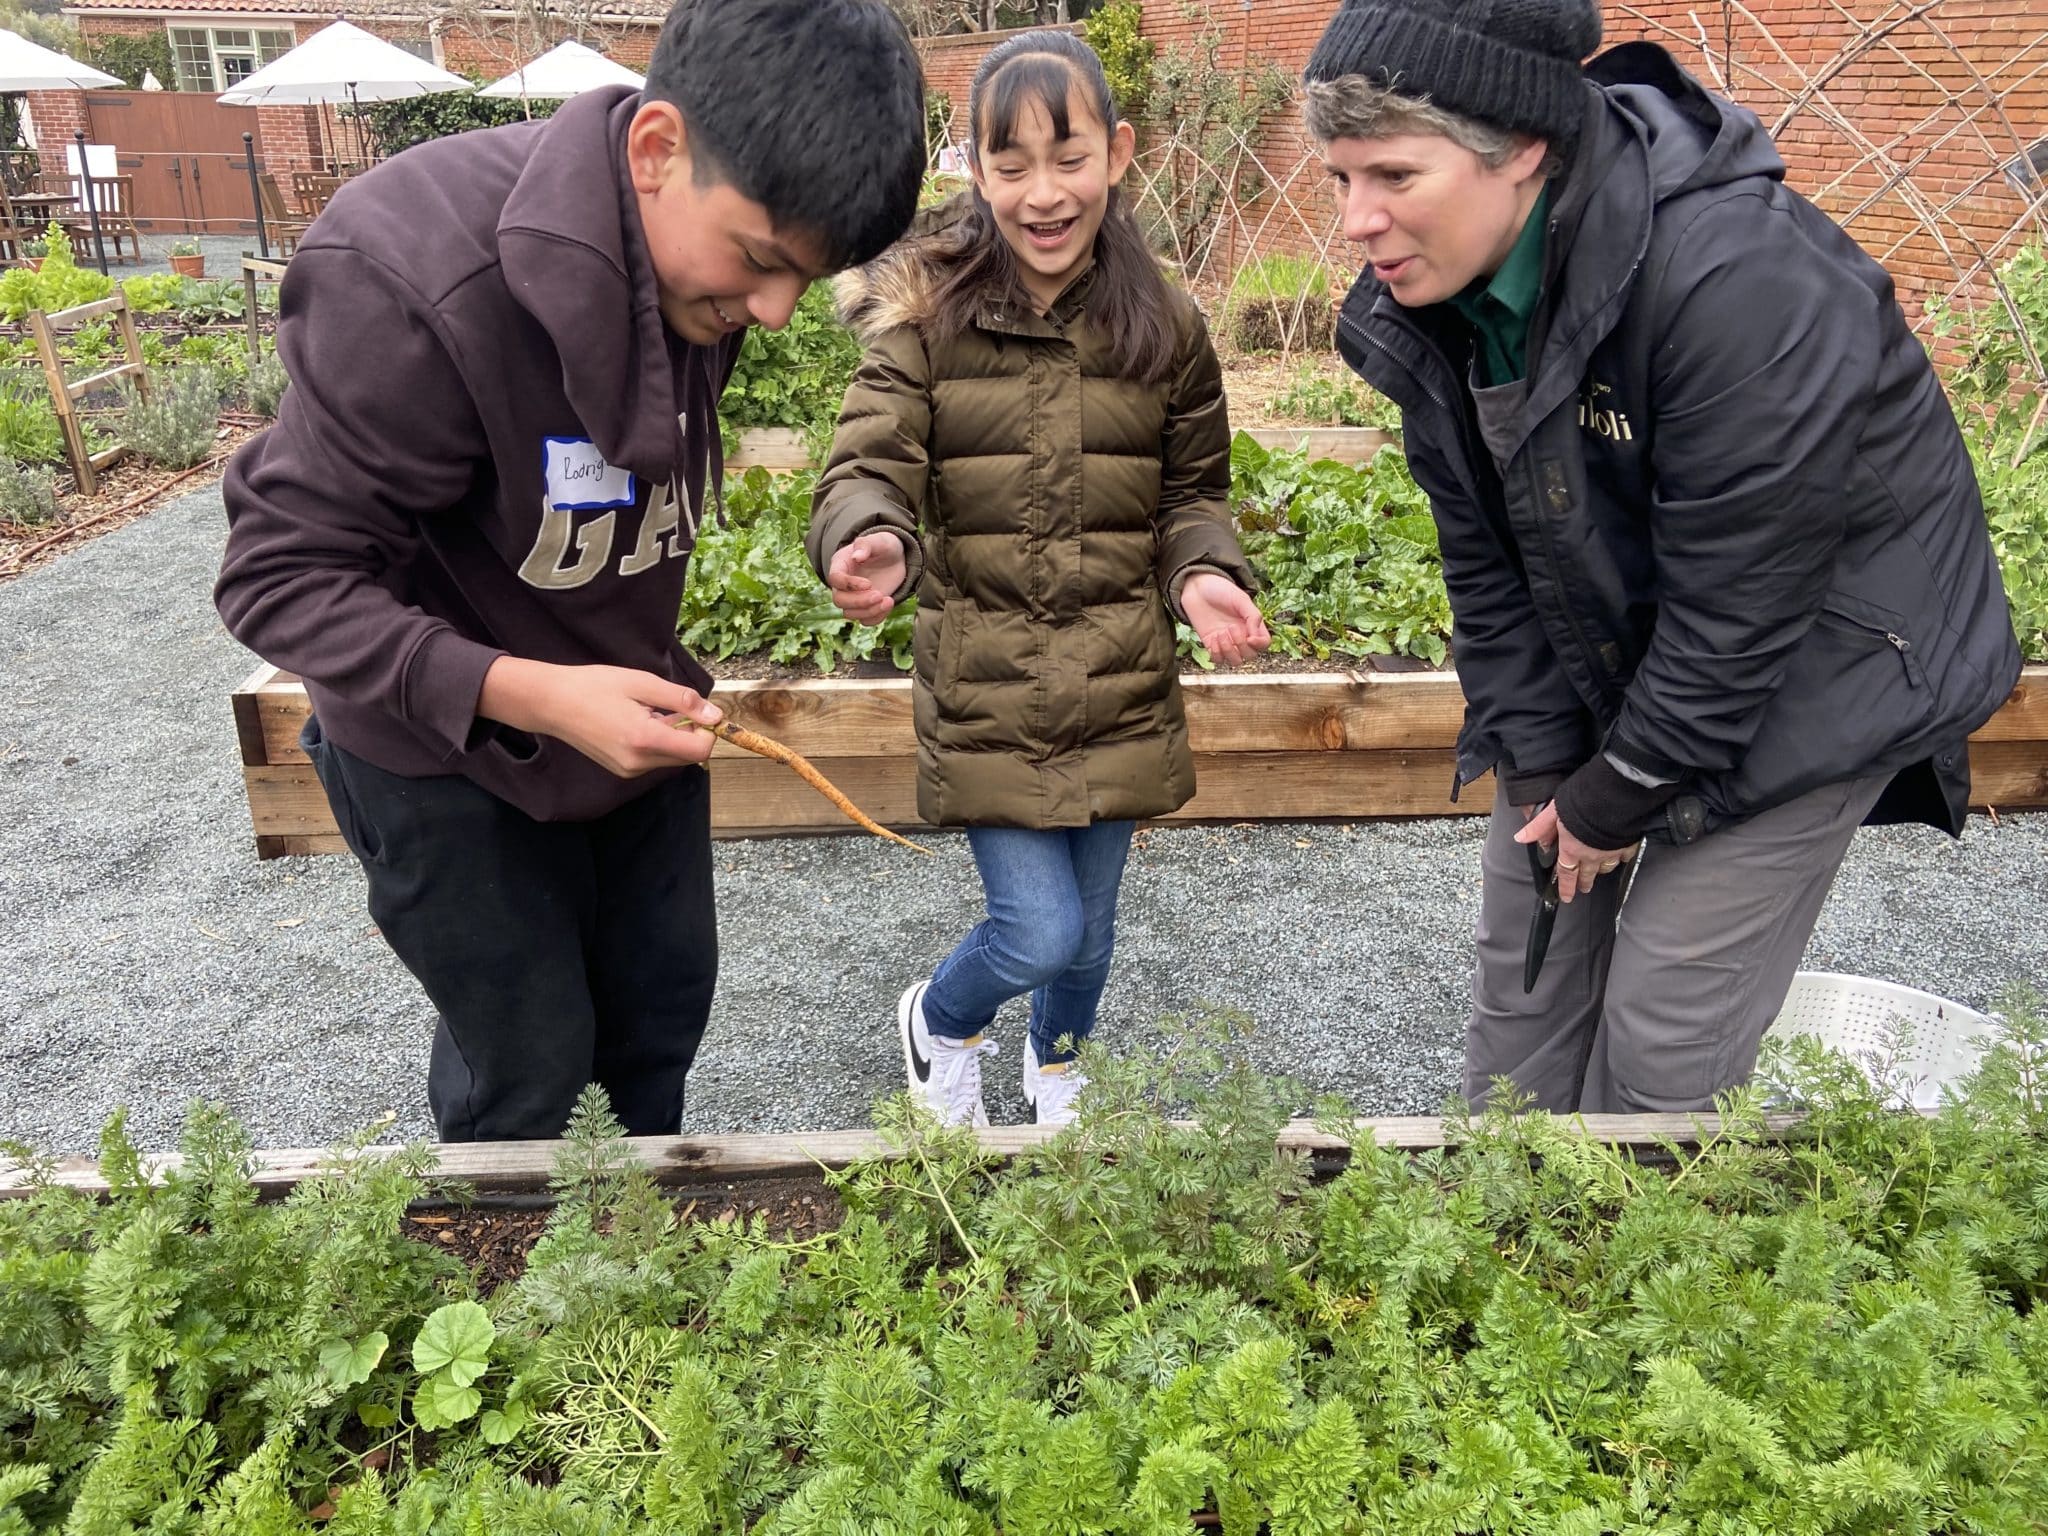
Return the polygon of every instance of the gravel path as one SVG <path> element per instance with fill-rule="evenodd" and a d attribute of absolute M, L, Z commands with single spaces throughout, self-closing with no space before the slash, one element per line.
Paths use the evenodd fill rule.
<path fill-rule="evenodd" d="M 208 596 L 225 528 L 218 491 L 200 491 L 0 589 L 0 1134 L 63 1153 L 90 1150 L 104 1116 L 124 1103 L 145 1146 L 169 1145 L 190 1098 L 223 1099 L 266 1147 L 318 1144 L 393 1110 L 401 1134 L 430 1135 L 423 1088 L 430 1015 L 415 985 L 370 929 L 359 871 L 346 857 L 257 862 L 251 846 L 227 694 L 255 663 L 219 626 Z M 1119 956 L 1104 1007 L 1105 1038 L 1133 1038 L 1162 1015 L 1210 1005 L 1241 1009 L 1255 1019 L 1254 1059 L 1379 1114 L 1432 1112 L 1456 1083 L 1469 930 L 1477 898 L 1478 823 L 1442 820 L 1357 826 L 1161 829 L 1143 834 L 1125 884 Z M 892 1002 L 903 984 L 944 955 L 979 898 L 964 839 L 942 835 L 935 868 L 873 840 L 847 837 L 720 844 L 718 858 L 725 963 L 711 1036 L 692 1082 L 687 1128 L 702 1132 L 813 1129 L 863 1124 L 869 1104 L 900 1081 Z M 1922 828 L 1861 833 L 1815 937 L 1808 965 L 1887 977 L 1983 1006 L 2014 978 L 2048 982 L 2048 814 L 1974 822 L 1960 847 Z M 1021 1119 L 1014 1025 L 997 1066 L 991 1114 Z"/>

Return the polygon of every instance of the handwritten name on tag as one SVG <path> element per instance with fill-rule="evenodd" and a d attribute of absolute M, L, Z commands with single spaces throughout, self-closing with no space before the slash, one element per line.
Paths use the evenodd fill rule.
<path fill-rule="evenodd" d="M 547 504 L 551 509 L 568 511 L 629 507 L 634 503 L 637 488 L 631 471 L 609 465 L 590 438 L 550 437 L 543 439 Z"/>

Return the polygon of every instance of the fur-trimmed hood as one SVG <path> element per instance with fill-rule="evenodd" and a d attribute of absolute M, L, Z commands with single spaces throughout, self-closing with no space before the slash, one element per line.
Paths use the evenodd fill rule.
<path fill-rule="evenodd" d="M 910 237 L 890 247 L 867 264 L 841 273 L 834 281 L 835 303 L 840 319 L 867 346 L 887 332 L 902 326 L 922 327 L 932 317 L 933 301 L 942 271 L 931 237 Z"/>
<path fill-rule="evenodd" d="M 971 208 L 971 194 L 962 192 L 935 206 L 919 210 L 905 236 L 865 265 L 845 271 L 834 282 L 835 302 L 841 321 L 867 345 L 891 329 L 906 325 L 921 327 L 932 318 L 933 301 L 947 261 L 956 248 L 949 234 Z"/>

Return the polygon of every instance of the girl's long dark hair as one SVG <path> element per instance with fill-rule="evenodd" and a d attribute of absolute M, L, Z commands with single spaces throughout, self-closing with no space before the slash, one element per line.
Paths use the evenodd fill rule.
<path fill-rule="evenodd" d="M 1112 135 L 1119 121 L 1102 63 L 1085 42 L 1068 31 L 1034 30 L 1007 39 L 990 50 L 973 76 L 969 98 L 969 124 L 975 158 L 1010 147 L 1026 104 L 1034 101 L 1047 113 L 1057 139 L 1070 135 L 1069 93 L 1080 86 L 1106 131 Z M 1097 271 L 1087 308 L 1105 334 L 1126 378 L 1154 384 L 1170 373 L 1177 344 L 1169 310 L 1173 296 L 1118 185 L 1112 187 L 1093 253 Z M 963 217 L 925 241 L 925 252 L 943 271 L 933 302 L 931 328 L 939 339 L 950 339 L 972 325 L 983 303 L 992 297 L 1021 305 L 1030 303 L 1014 252 L 996 225 L 990 205 L 975 186 Z"/>

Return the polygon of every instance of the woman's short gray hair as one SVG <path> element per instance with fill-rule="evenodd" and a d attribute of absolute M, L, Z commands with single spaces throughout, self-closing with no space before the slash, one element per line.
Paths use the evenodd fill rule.
<path fill-rule="evenodd" d="M 1342 138 L 1376 139 L 1411 134 L 1429 134 L 1445 137 L 1475 154 L 1488 169 L 1499 169 L 1528 141 L 1525 136 L 1438 108 L 1424 96 L 1408 96 L 1378 85 L 1361 75 L 1347 75 L 1332 80 L 1308 82 L 1305 87 L 1305 118 L 1310 135 L 1323 144 Z M 1545 174 L 1554 173 L 1561 158 L 1553 149 L 1544 166 Z"/>

